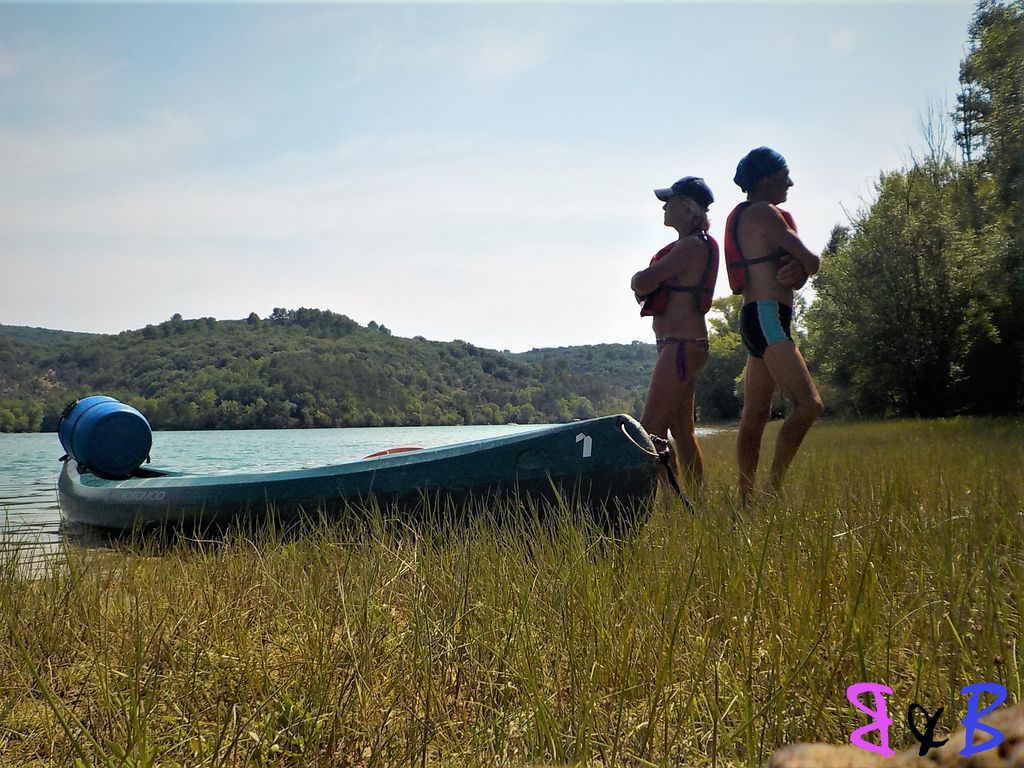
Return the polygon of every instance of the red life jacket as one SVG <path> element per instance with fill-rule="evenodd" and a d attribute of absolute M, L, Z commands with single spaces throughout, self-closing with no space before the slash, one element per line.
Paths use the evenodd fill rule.
<path fill-rule="evenodd" d="M 734 294 L 741 294 L 749 279 L 749 267 L 755 264 L 773 261 L 778 261 L 784 256 L 789 255 L 781 251 L 776 253 L 754 259 L 746 259 L 740 249 L 737 236 L 739 218 L 743 211 L 750 205 L 752 201 L 746 201 L 736 206 L 727 218 L 725 234 L 725 258 L 729 283 Z M 796 232 L 797 228 L 793 216 L 787 211 L 776 208 L 783 217 L 790 229 Z M 795 287 L 800 288 L 806 283 L 806 275 L 802 282 Z"/>
<path fill-rule="evenodd" d="M 696 236 L 708 245 L 708 253 L 703 272 L 698 282 L 693 285 L 685 285 L 662 283 L 651 293 L 646 296 L 640 312 L 641 317 L 661 315 L 667 308 L 669 292 L 684 292 L 693 294 L 694 307 L 703 314 L 707 314 L 711 307 L 719 266 L 719 249 L 716 241 L 705 232 L 699 231 Z M 658 251 L 650 262 L 651 266 L 669 253 L 679 241 L 675 241 Z"/>

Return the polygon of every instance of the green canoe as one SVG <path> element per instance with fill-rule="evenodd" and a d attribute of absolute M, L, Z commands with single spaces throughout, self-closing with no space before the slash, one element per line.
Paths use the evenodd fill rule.
<path fill-rule="evenodd" d="M 68 522 L 116 531 L 163 526 L 195 528 L 258 520 L 272 514 L 277 518 L 343 514 L 347 510 L 373 503 L 411 515 L 427 506 L 508 497 L 545 502 L 567 497 L 604 510 L 612 516 L 650 498 L 656 489 L 659 461 L 653 442 L 641 425 L 629 416 L 619 415 L 541 428 L 505 436 L 381 456 L 329 466 L 289 471 L 196 475 L 142 467 L 125 479 L 104 479 L 71 460 L 65 462 L 58 485 L 62 513 Z"/>

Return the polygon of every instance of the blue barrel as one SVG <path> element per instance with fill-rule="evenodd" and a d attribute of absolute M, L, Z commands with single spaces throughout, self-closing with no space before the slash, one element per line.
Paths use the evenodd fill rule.
<path fill-rule="evenodd" d="M 58 428 L 60 441 L 68 456 L 100 475 L 115 478 L 127 477 L 146 461 L 152 446 L 152 431 L 145 417 L 136 409 L 107 396 L 93 395 L 79 400 L 71 404 L 61 418 Z"/>

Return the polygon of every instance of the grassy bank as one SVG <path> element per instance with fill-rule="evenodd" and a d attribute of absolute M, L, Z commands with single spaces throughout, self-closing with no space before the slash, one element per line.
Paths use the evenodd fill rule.
<path fill-rule="evenodd" d="M 846 702 L 845 689 L 857 681 L 889 684 L 894 747 L 911 744 L 902 716 L 910 703 L 946 708 L 938 731 L 954 731 L 965 712 L 964 684 L 1000 681 L 1019 702 L 1024 661 L 1020 644 L 1024 595 L 1024 429 L 1019 421 L 956 421 L 816 426 L 793 468 L 784 498 L 735 519 L 733 433 L 705 439 L 710 482 L 697 516 L 668 501 L 656 504 L 649 522 L 628 542 L 609 542 L 566 517 L 542 532 L 479 523 L 462 532 L 327 531 L 298 541 L 233 541 L 203 550 L 183 548 L 158 555 L 73 550 L 41 578 L 26 579 L 13 559 L 0 567 L 0 765 L 85 765 L 458 765 L 617 764 L 758 765 L 779 745 L 800 740 L 843 740 L 867 719 Z"/>

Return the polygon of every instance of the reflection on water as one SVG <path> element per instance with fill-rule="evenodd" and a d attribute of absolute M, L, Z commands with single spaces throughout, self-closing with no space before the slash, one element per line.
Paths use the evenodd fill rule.
<path fill-rule="evenodd" d="M 56 483 L 61 465 L 58 460 L 63 452 L 56 434 L 0 434 L 0 526 L 0 551 L 7 562 L 16 552 L 19 562 L 28 564 L 53 551 L 61 540 L 59 527 L 60 519 Z"/>

